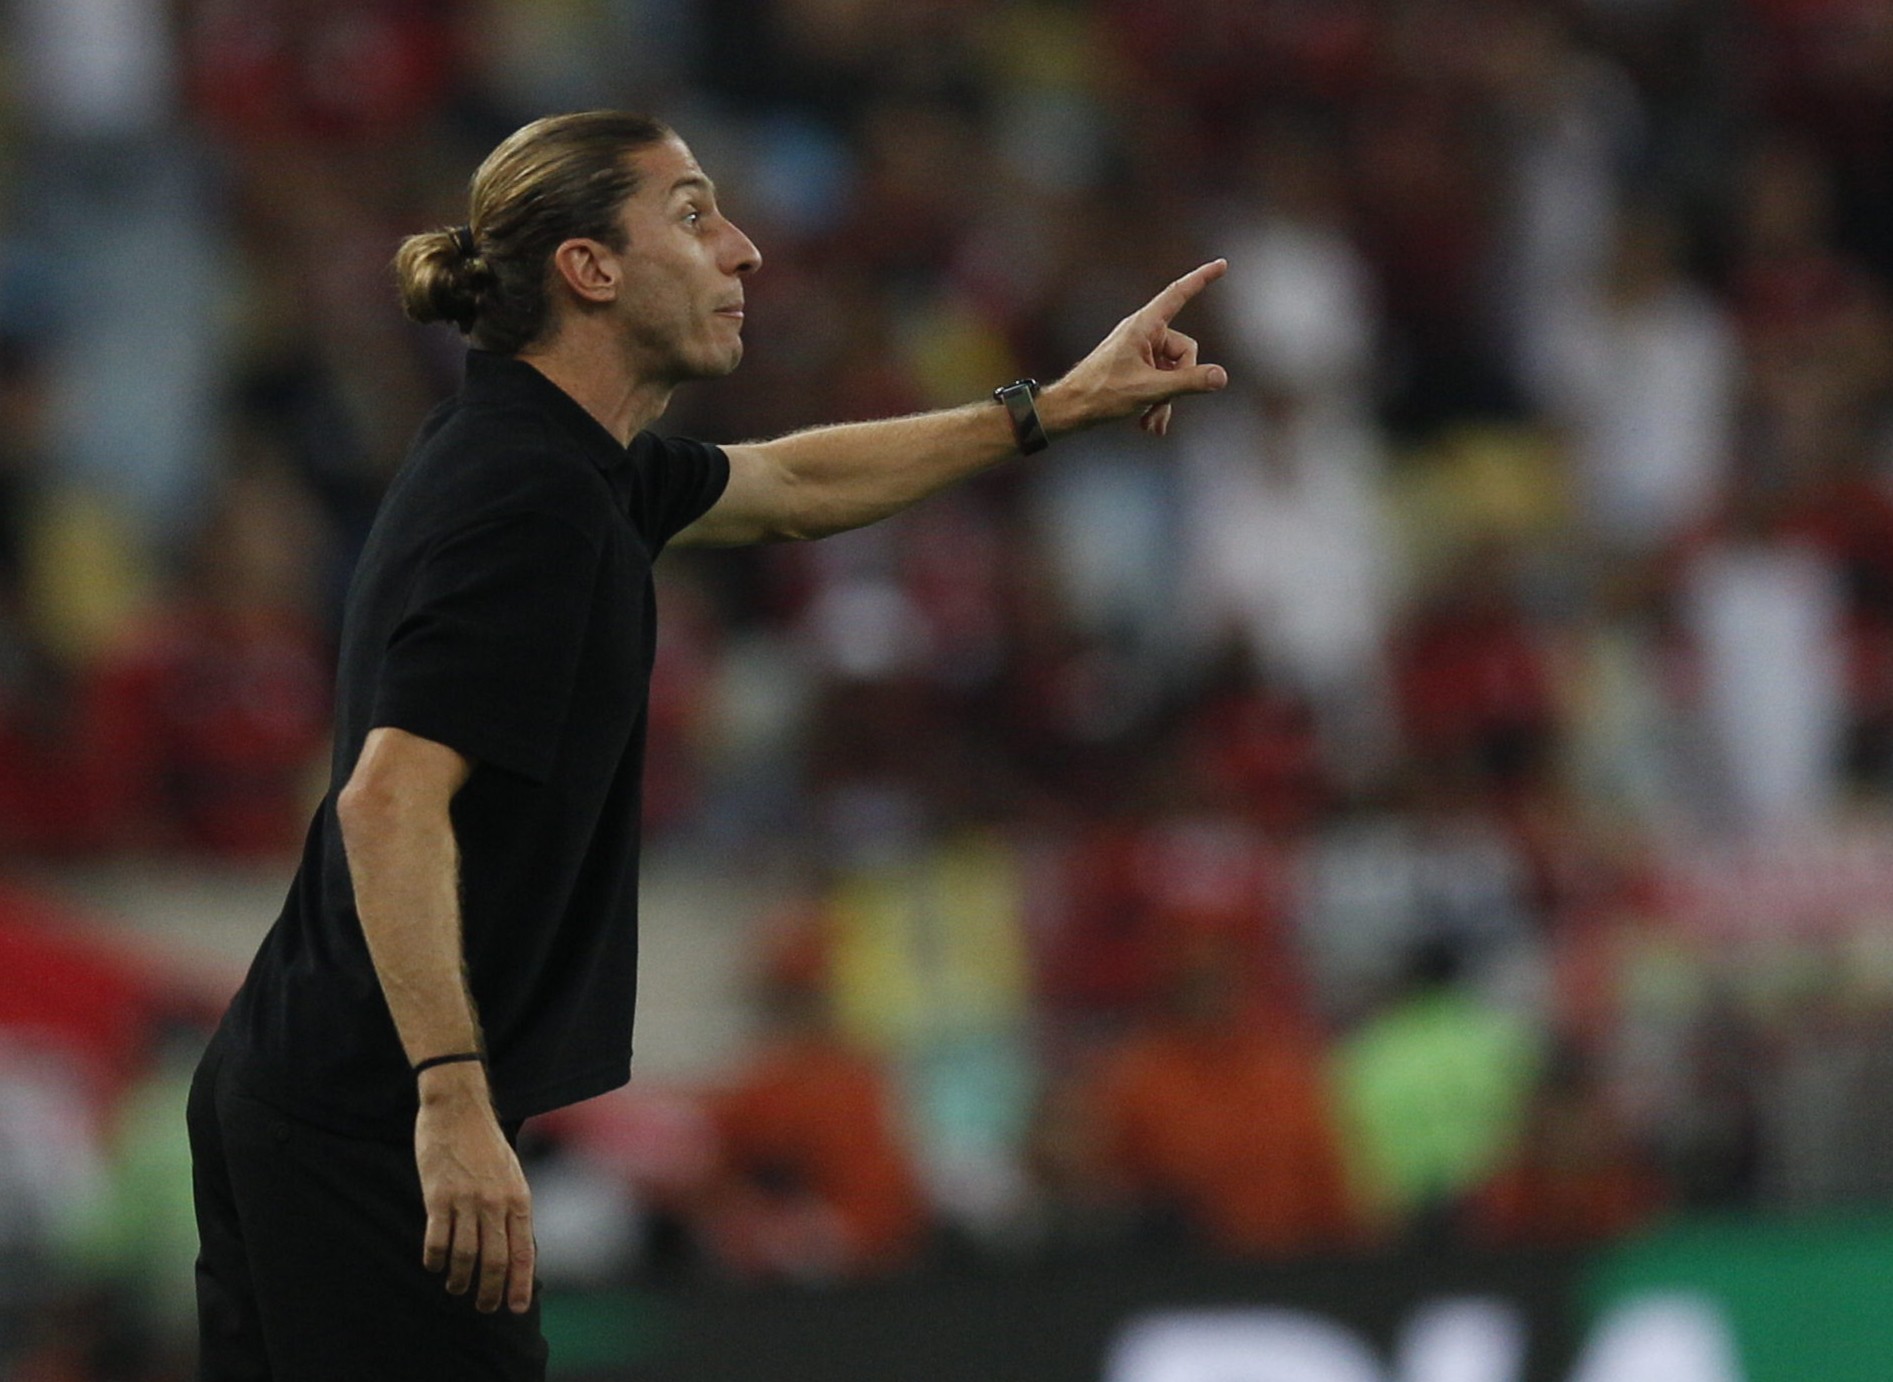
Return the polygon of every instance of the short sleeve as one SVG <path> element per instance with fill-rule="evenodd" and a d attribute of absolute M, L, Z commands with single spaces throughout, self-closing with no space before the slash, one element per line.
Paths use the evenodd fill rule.
<path fill-rule="evenodd" d="M 540 513 L 520 513 L 479 523 L 448 534 L 429 548 L 402 616 L 389 638 L 376 691 L 371 725 L 400 728 L 453 748 L 469 758 L 544 783 L 554 767 L 591 615 L 602 556 L 589 538 L 565 520 Z"/>
<path fill-rule="evenodd" d="M 629 449 L 627 509 L 629 516 L 644 538 L 650 554 L 654 557 L 673 536 L 707 512 L 722 495 L 729 481 L 729 461 L 721 448 L 698 441 L 639 433 Z"/>

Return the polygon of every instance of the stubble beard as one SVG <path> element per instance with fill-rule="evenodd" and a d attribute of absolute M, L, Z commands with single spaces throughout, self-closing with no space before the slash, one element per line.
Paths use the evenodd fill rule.
<path fill-rule="evenodd" d="M 676 334 L 662 335 L 648 329 L 633 332 L 629 342 L 631 359 L 647 362 L 647 376 L 672 387 L 686 383 L 720 379 L 734 372 L 743 357 L 744 349 L 740 336 L 727 346 L 709 339 L 707 332 L 693 340 Z"/>

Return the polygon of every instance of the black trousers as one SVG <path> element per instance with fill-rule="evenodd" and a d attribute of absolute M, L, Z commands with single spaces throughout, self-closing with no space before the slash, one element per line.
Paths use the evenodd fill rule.
<path fill-rule="evenodd" d="M 444 1290 L 445 1274 L 428 1272 L 421 1261 L 425 1218 L 412 1143 L 348 1137 L 288 1116 L 233 1086 L 218 1038 L 211 1043 L 196 1073 L 187 1110 L 201 1248 L 196 1267 L 201 1349 L 200 1382 L 544 1382 L 547 1356 L 537 1296 L 527 1314 L 477 1311 L 474 1290 L 456 1298 Z"/>

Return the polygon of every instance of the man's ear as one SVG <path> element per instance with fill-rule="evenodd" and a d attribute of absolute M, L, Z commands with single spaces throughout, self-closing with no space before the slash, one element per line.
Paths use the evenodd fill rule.
<path fill-rule="evenodd" d="M 618 255 L 596 239 L 574 238 L 563 242 L 553 251 L 552 260 L 556 272 L 570 291 L 582 301 L 601 304 L 615 300 L 620 282 Z"/>

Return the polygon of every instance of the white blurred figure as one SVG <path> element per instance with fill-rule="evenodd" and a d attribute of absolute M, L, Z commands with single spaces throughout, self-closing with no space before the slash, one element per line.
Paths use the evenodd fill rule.
<path fill-rule="evenodd" d="M 1727 793 L 1728 823 L 1746 829 L 1790 827 L 1819 818 L 1836 803 L 1845 729 L 1843 611 L 1839 577 L 1831 561 L 1813 548 L 1753 531 L 1739 531 L 1696 556 L 1685 577 L 1682 612 L 1700 667 L 1700 711 L 1704 733 Z"/>
<path fill-rule="evenodd" d="M 1589 532 L 1613 552 L 1648 553 L 1707 517 L 1728 481 L 1740 369 L 1737 338 L 1724 310 L 1682 271 L 1678 228 L 1661 215 L 1648 213 L 1626 218 L 1604 282 L 1594 296 L 1571 300 L 1561 316 L 1544 324 L 1536 392 L 1569 434 L 1579 502 Z"/>
<path fill-rule="evenodd" d="M 1370 271 L 1347 233 L 1335 161 L 1317 130 L 1266 128 L 1255 151 L 1262 204 L 1223 232 L 1231 264 L 1222 311 L 1243 366 L 1235 377 L 1254 381 L 1245 408 L 1230 397 L 1214 418 L 1202 417 L 1182 440 L 1182 623 L 1201 652 L 1215 653 L 1234 635 L 1271 678 L 1315 707 L 1324 744 L 1344 758 L 1329 765 L 1345 779 L 1360 779 L 1382 760 L 1391 739 L 1383 656 L 1397 575 L 1381 497 L 1384 451 L 1366 402 L 1380 328 Z"/>
<path fill-rule="evenodd" d="M 1352 760 L 1331 765 L 1348 775 L 1379 759 L 1390 733 L 1383 654 L 1395 583 L 1392 543 L 1381 509 L 1378 486 L 1382 457 L 1378 438 L 1364 418 L 1337 401 L 1273 393 L 1240 411 L 1235 400 L 1186 440 L 1181 469 L 1187 492 L 1184 514 L 1185 612 L 1202 644 L 1212 649 L 1232 634 L 1253 653 L 1269 678 L 1313 705 L 1324 744 Z"/>
<path fill-rule="evenodd" d="M 171 7 L 162 0 L 26 0 L 15 6 L 12 38 L 17 54 L 27 57 L 15 68 L 28 106 L 41 129 L 72 140 L 119 140 L 142 137 L 163 122 L 171 107 L 176 75 L 170 39 Z"/>
<path fill-rule="evenodd" d="M 1037 527 L 1069 616 L 1086 635 L 1105 641 L 1126 655 L 1161 660 L 1172 654 L 1177 633 L 1176 468 L 1140 437 L 1121 432 L 1078 437 L 1058 466 L 1045 468 L 1035 479 L 1033 508 Z"/>
<path fill-rule="evenodd" d="M 1557 329 L 1572 310 L 1594 300 L 1606 275 L 1619 209 L 1618 175 L 1626 151 L 1641 141 L 1646 123 L 1636 85 L 1619 66 L 1574 40 L 1570 20 L 1549 6 L 1518 6 L 1487 23 L 1485 52 L 1471 59 L 1482 65 L 1505 136 L 1507 215 L 1498 264 L 1498 318 L 1525 363 L 1528 390 L 1548 333 Z"/>
<path fill-rule="evenodd" d="M 1224 314 L 1246 359 L 1278 385 L 1301 395 L 1354 395 L 1366 381 L 1375 344 L 1376 329 L 1370 279 L 1364 262 L 1340 229 L 1286 209 L 1272 209 L 1256 224 L 1236 233 L 1230 246 Z"/>
<path fill-rule="evenodd" d="M 105 1168 L 87 1095 L 85 1074 L 63 1053 L 24 1034 L 0 1031 L 0 1303 L 42 1303 L 49 1286 L 48 1268 L 72 1244 L 87 1206 L 98 1199 L 105 1184 Z"/>
<path fill-rule="evenodd" d="M 183 527 L 197 493 L 216 400 L 226 315 L 216 310 L 224 274 L 210 217 L 211 185 L 177 118 L 177 64 L 172 8 L 161 0 L 24 0 L 16 8 L 9 65 L 22 76 L 28 156 L 20 203 L 53 281 L 46 300 L 58 304 L 59 320 L 32 324 L 53 336 L 53 454 L 70 478 L 113 497 L 142 526 L 160 536 Z"/>

